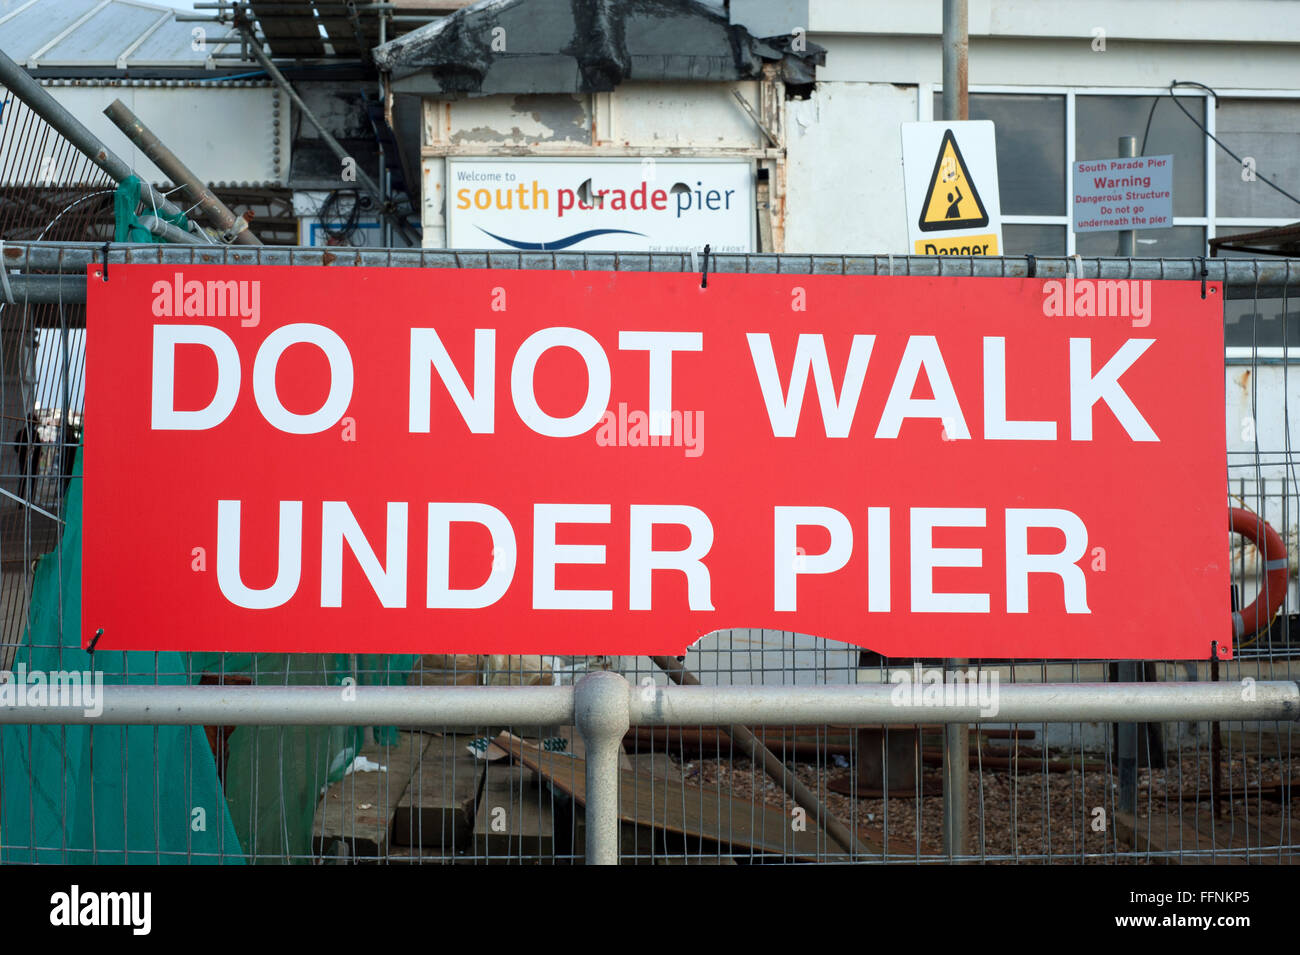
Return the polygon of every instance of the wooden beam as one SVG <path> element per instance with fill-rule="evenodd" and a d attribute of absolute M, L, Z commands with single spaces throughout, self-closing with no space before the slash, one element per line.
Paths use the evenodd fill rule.
<path fill-rule="evenodd" d="M 495 765 L 487 773 L 478 801 L 473 824 L 473 846 L 475 856 L 488 856 L 483 861 L 490 863 L 533 863 L 555 856 L 553 807 L 553 796 L 538 786 L 532 773 L 519 766 Z"/>
<path fill-rule="evenodd" d="M 403 733 L 397 746 L 371 745 L 363 748 L 361 755 L 386 767 L 386 771 L 349 773 L 329 788 L 316 807 L 313 832 L 313 849 L 316 854 L 364 862 L 383 861 L 388 854 L 392 817 L 410 782 L 426 745 L 423 737 Z"/>
<path fill-rule="evenodd" d="M 805 819 L 804 828 L 795 828 L 792 813 L 748 799 L 735 799 L 726 793 L 700 788 L 665 778 L 651 780 L 624 769 L 620 775 L 620 817 L 623 822 L 660 829 L 672 834 L 729 845 L 733 851 L 756 851 L 810 862 L 843 851 L 817 829 L 811 818 Z M 545 753 L 536 746 L 505 732 L 495 740 L 512 758 L 540 774 L 557 789 L 573 797 L 581 806 L 586 804 L 586 761 L 563 754 Z"/>
<path fill-rule="evenodd" d="M 429 737 L 421 762 L 397 805 L 393 818 L 392 840 L 396 845 L 465 852 L 470 847 L 475 804 L 480 794 L 485 765 L 473 757 L 456 737 L 435 737 Z"/>

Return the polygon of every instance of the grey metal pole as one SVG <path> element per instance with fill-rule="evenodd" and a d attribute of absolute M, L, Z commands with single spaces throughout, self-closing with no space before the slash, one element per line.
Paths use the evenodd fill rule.
<path fill-rule="evenodd" d="M 943 822 L 943 842 L 945 852 L 951 859 L 965 854 L 967 845 L 966 840 L 970 741 L 969 736 L 969 724 L 965 722 L 952 722 L 945 725 L 942 774 L 944 805 Z M 968 661 L 961 659 L 951 659 L 946 662 L 954 669 L 965 666 Z"/>
<path fill-rule="evenodd" d="M 247 37 L 249 50 L 268 75 L 286 94 L 307 120 L 316 128 L 322 139 L 341 162 L 353 159 L 304 102 L 293 87 L 262 49 L 260 44 L 245 21 L 240 20 L 239 27 Z M 392 222 L 404 237 L 418 239 L 409 225 L 385 203 L 381 189 L 354 160 L 355 172 L 358 181 L 374 198 L 381 214 Z"/>
<path fill-rule="evenodd" d="M 1136 233 L 1132 230 L 1125 230 L 1118 233 L 1119 238 L 1117 255 L 1130 258 L 1136 256 Z M 1118 152 L 1119 158 L 1133 158 L 1137 156 L 1137 141 L 1135 136 L 1123 136 L 1118 139 Z M 1125 678 L 1122 672 L 1120 676 L 1122 682 Z M 1122 668 L 1128 664 L 1121 664 Z"/>
<path fill-rule="evenodd" d="M 466 267 L 466 252 L 446 249 L 358 248 L 343 257 L 325 247 L 262 246 L 254 250 L 212 244 L 193 254 L 195 264 L 328 265 L 335 268 L 362 267 Z M 1126 263 L 1125 279 L 1200 281 L 1203 266 L 1208 281 L 1228 284 L 1231 293 L 1250 292 L 1257 288 L 1300 295 L 1300 259 L 1208 258 L 1186 256 L 1166 259 L 1138 258 Z M 85 267 L 103 256 L 103 243 L 55 241 L 5 240 L 3 258 L 9 268 L 85 275 Z M 1025 256 L 915 257 L 894 256 L 894 275 L 906 270 L 911 276 L 970 276 L 1021 278 L 1029 274 Z M 1106 259 L 1086 258 L 1077 263 L 1073 257 L 1045 256 L 1036 258 L 1036 275 L 1040 278 L 1107 278 L 1114 274 L 1115 265 Z M 855 275 L 889 275 L 889 259 L 883 255 L 834 255 L 834 267 Z M 157 247 L 128 243 L 111 243 L 109 261 L 157 263 Z M 754 271 L 751 253 L 719 254 L 719 269 L 738 272 Z M 819 267 L 817 258 L 780 256 L 781 267 L 793 273 Z M 666 253 L 656 257 L 656 267 L 673 267 L 680 271 L 691 271 L 690 256 L 675 252 L 674 260 Z M 476 250 L 476 257 L 488 250 Z"/>
<path fill-rule="evenodd" d="M 969 766 L 969 726 L 964 723 L 949 723 L 945 728 L 942 772 L 944 805 L 943 822 L 943 837 L 944 849 L 950 859 L 966 852 L 967 795 Z M 944 0 L 942 49 L 943 121 L 964 121 L 968 119 L 968 0 Z M 954 669 L 964 667 L 967 661 L 960 659 L 947 660 L 947 666 Z"/>
<path fill-rule="evenodd" d="M 51 304 L 61 302 L 65 304 L 85 304 L 87 300 L 86 280 L 85 275 L 65 274 L 38 275 L 10 274 L 8 281 L 15 303 L 22 304 Z M 0 305 L 4 299 L 0 297 Z"/>
<path fill-rule="evenodd" d="M 944 0 L 943 7 L 942 67 L 943 97 L 943 120 L 948 121 L 968 120 L 968 11 L 967 0 Z"/>
<path fill-rule="evenodd" d="M 184 231 L 175 225 L 150 214 L 139 216 L 140 223 L 152 234 L 172 243 L 199 245 L 206 245 L 210 244 L 194 234 Z"/>
<path fill-rule="evenodd" d="M 119 183 L 133 174 L 133 170 L 85 127 L 20 66 L 0 50 L 0 82 L 115 181 Z M 183 211 L 145 181 L 141 190 L 155 208 L 170 215 L 176 215 Z"/>
<path fill-rule="evenodd" d="M 487 687 L 347 686 L 137 686 L 107 685 L 99 688 L 92 698 L 84 692 L 75 705 L 50 706 L 12 705 L 0 706 L 0 723 L 40 725 L 100 724 L 105 725 L 246 725 L 269 726 L 324 725 L 362 726 L 369 725 L 447 726 L 469 728 L 485 725 L 568 725 L 573 721 L 574 693 L 572 686 L 511 687 L 505 695 Z M 21 685 L 24 672 L 18 667 L 13 678 Z"/>
<path fill-rule="evenodd" d="M 600 671 L 584 676 L 574 687 L 574 722 L 586 749 L 586 862 L 590 865 L 617 865 L 619 861 L 619 809 L 620 777 L 619 754 L 621 742 L 629 727 L 630 687 L 624 678 L 612 672 Z"/>
<path fill-rule="evenodd" d="M 1139 745 L 1139 724 L 1132 722 L 1118 723 L 1118 745 L 1117 760 L 1119 792 L 1118 805 L 1122 810 L 1132 814 L 1136 820 L 1137 805 L 1137 769 Z M 1132 661 L 1123 661 L 1117 664 L 1118 682 L 1123 683 L 1136 683 L 1139 665 Z"/>
<path fill-rule="evenodd" d="M 574 721 L 577 699 L 586 695 L 587 722 L 593 738 L 609 740 L 623 736 L 622 725 L 655 726 L 869 723 L 875 724 L 1052 722 L 1291 721 L 1300 720 L 1300 684 L 1287 680 L 1256 682 L 1254 700 L 1243 700 L 1239 683 L 1177 682 L 1138 684 L 999 684 L 994 707 L 983 710 L 977 701 L 958 705 L 898 705 L 893 685 L 747 686 L 669 686 L 657 688 L 652 700 L 644 702 L 617 674 L 597 673 L 591 685 L 523 687 L 391 686 L 323 687 L 297 686 L 202 686 L 108 685 L 75 704 L 0 704 L 0 724 L 49 725 L 403 725 L 471 727 L 486 725 L 568 725 Z M 607 682 L 622 689 L 605 698 Z M 14 678 L 20 686 L 25 672 L 15 667 Z"/>
<path fill-rule="evenodd" d="M 180 186 L 187 206 L 194 209 L 210 224 L 223 233 L 224 241 L 250 245 L 261 245 L 260 241 L 247 227 L 247 222 L 236 215 L 217 197 L 208 188 L 120 99 L 115 99 L 103 112 L 173 183 Z"/>

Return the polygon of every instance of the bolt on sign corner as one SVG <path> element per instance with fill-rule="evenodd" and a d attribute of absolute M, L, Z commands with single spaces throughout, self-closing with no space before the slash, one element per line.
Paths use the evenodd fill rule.
<path fill-rule="evenodd" d="M 1203 658 L 1228 624 L 1222 307 L 1196 283 L 718 274 L 702 289 L 698 275 L 602 272 L 138 265 L 113 268 L 110 280 L 89 282 L 83 637 L 103 629 L 99 648 L 252 651 L 678 653 L 703 634 L 731 626 L 811 633 L 895 656 Z"/>

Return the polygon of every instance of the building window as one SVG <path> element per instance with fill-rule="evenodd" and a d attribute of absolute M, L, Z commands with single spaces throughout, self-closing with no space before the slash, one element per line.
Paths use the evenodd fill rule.
<path fill-rule="evenodd" d="M 1011 255 L 1032 253 L 1038 255 L 1066 255 L 1067 230 L 1066 226 L 1003 223 L 1003 236 L 1006 254 Z"/>
<path fill-rule="evenodd" d="M 1266 177 L 1296 195 L 1300 186 L 1300 96 L 1263 94 L 1213 97 L 1201 90 L 1179 88 L 1177 104 L 1161 89 L 1116 93 L 1103 89 L 994 87 L 974 90 L 970 95 L 969 118 L 995 122 L 1005 254 L 1117 256 L 1118 236 L 1114 232 L 1073 233 L 1070 171 L 1074 162 L 1118 156 L 1118 138 L 1133 135 L 1145 155 L 1174 155 L 1174 227 L 1137 233 L 1138 255 L 1145 257 L 1207 256 L 1209 238 L 1289 224 L 1300 218 L 1300 207 L 1261 181 Z M 922 121 L 941 115 L 941 92 L 920 98 Z M 1255 162 L 1250 171 L 1210 141 L 1198 124 L 1219 137 L 1234 152 Z"/>
<path fill-rule="evenodd" d="M 1094 95 L 1077 95 L 1075 110 L 1075 161 L 1118 157 L 1118 139 L 1122 136 L 1136 137 L 1139 155 L 1174 155 L 1174 217 L 1198 217 L 1206 214 L 1205 171 L 1206 154 L 1204 133 L 1165 95 L 1147 97 Z M 1204 124 L 1204 98 L 1179 94 L 1179 103 L 1199 122 Z"/>
<path fill-rule="evenodd" d="M 1205 228 L 1200 226 L 1175 226 L 1167 229 L 1139 230 L 1136 235 L 1137 255 L 1141 257 L 1191 257 L 1206 255 L 1207 242 Z M 1075 253 L 1085 256 L 1119 256 L 1119 232 L 1081 232 L 1075 235 Z"/>
<path fill-rule="evenodd" d="M 1300 206 L 1263 182 L 1266 177 L 1294 195 L 1300 194 L 1300 102 L 1292 100 L 1248 100 L 1220 99 L 1216 114 L 1216 134 L 1238 155 L 1254 163 L 1242 166 L 1221 150 L 1215 160 L 1215 214 L 1221 218 L 1271 220 L 1281 218 L 1292 222 L 1300 218 Z"/>
<path fill-rule="evenodd" d="M 1061 95 L 973 94 L 969 96 L 969 116 L 971 120 L 991 120 L 995 123 L 999 186 L 1003 215 L 1056 216 L 1065 215 L 1066 139 L 1066 97 Z M 935 103 L 936 116 L 941 112 L 941 96 L 936 95 Z"/>

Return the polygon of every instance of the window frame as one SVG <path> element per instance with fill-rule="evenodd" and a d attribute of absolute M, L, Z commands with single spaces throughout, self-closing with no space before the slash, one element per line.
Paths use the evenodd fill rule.
<path fill-rule="evenodd" d="M 1003 225 L 1043 225 L 1064 227 L 1066 236 L 1066 255 L 1076 255 L 1076 236 L 1072 227 L 1073 177 L 1076 150 L 1075 135 L 1077 96 L 1119 96 L 1148 97 L 1168 94 L 1168 87 L 1088 87 L 996 84 L 969 86 L 970 94 L 1004 94 L 1065 96 L 1065 215 L 1002 215 Z M 1216 163 L 1226 161 L 1232 165 L 1232 159 L 1222 152 L 1210 137 L 1204 139 L 1205 185 L 1204 214 L 1199 216 L 1175 216 L 1171 225 L 1194 227 L 1204 230 L 1206 242 L 1216 237 L 1216 227 L 1261 229 L 1293 224 L 1293 217 L 1266 218 L 1216 217 Z M 1220 92 L 1218 98 L 1225 100 L 1280 99 L 1300 102 L 1300 91 L 1271 89 L 1234 89 Z M 917 114 L 918 121 L 934 121 L 933 99 L 935 94 L 943 90 L 939 83 L 918 83 Z M 1214 99 L 1207 91 L 1195 89 L 1182 89 L 1176 94 L 1181 98 Z M 1216 134 L 1215 111 L 1207 102 L 1205 110 L 1205 126 L 1211 135 Z"/>

